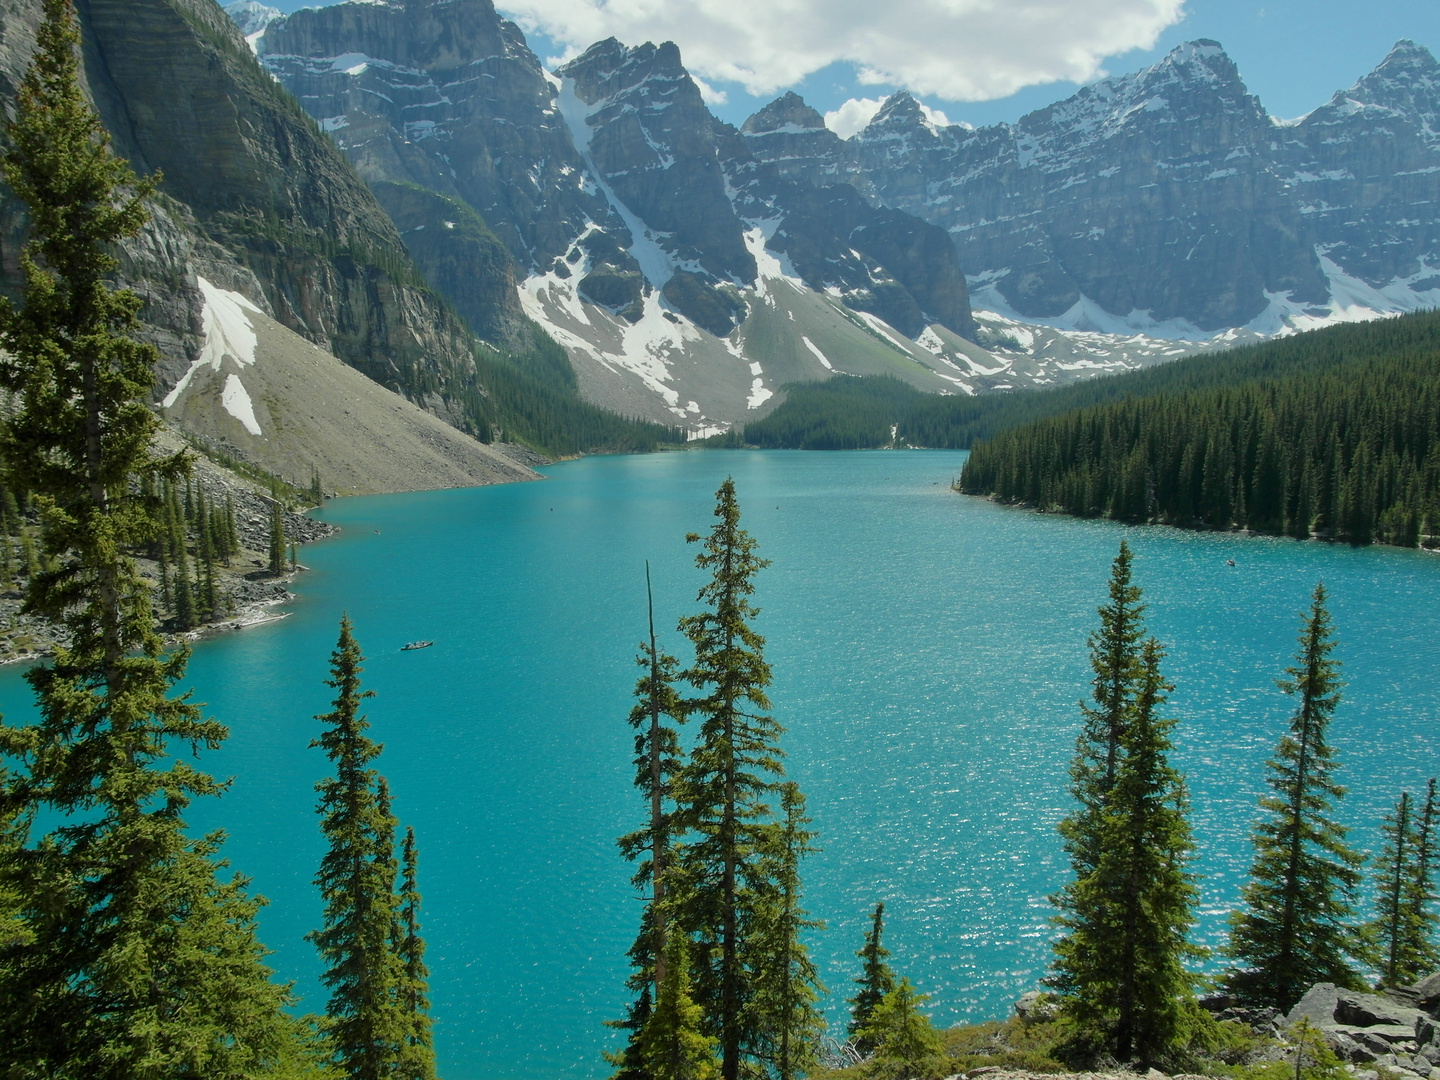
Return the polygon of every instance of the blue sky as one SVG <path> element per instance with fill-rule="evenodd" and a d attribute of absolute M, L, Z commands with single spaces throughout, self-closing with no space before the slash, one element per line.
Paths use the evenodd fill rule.
<path fill-rule="evenodd" d="M 1176 0 L 1133 0 L 1133 18 L 1096 29 L 1088 46 L 1103 72 L 1118 74 L 1146 66 L 1183 41 L 1204 37 L 1219 40 L 1237 64 L 1247 84 L 1273 115 L 1289 118 L 1309 111 L 1375 67 L 1398 38 L 1409 38 L 1440 53 L 1440 0 L 1187 0 L 1175 15 Z M 934 52 L 942 73 L 918 71 L 910 86 L 926 104 L 942 111 L 949 120 L 981 125 L 1011 120 L 1071 94 L 1079 84 L 1063 77 L 988 100 L 953 100 L 934 88 L 944 81 L 946 37 L 922 4 L 850 7 L 817 0 L 815 15 L 833 22 L 849 11 L 881 10 L 884 21 L 855 27 L 861 43 L 869 33 L 892 38 L 891 47 Z M 873 74 L 863 83 L 853 62 L 833 61 L 796 81 L 776 84 L 785 68 L 775 62 L 774 51 L 784 52 L 783 31 L 761 26 L 750 40 L 768 47 L 771 59 L 746 57 L 744 47 L 733 48 L 723 61 L 708 60 L 713 72 L 732 62 L 761 69 L 750 83 L 770 81 L 753 94 L 739 81 L 712 74 L 704 81 L 714 92 L 711 107 L 720 117 L 736 124 L 784 89 L 795 89 L 822 113 L 837 109 L 849 99 L 883 99 L 906 79 Z M 999 71 L 989 82 L 1024 81 L 1062 74 L 1061 49 L 1115 7 L 1105 0 L 1090 20 L 1085 0 L 1056 0 L 1055 39 L 1048 54 L 1040 31 L 1028 31 L 1036 46 L 1023 35 L 980 26 L 970 33 L 963 18 L 954 20 L 953 33 L 967 52 L 954 60 L 954 70 Z M 572 52 L 591 25 L 616 32 L 606 0 L 512 0 L 500 0 L 496 7 L 530 27 L 531 46 L 543 59 L 563 54 L 567 32 Z M 653 25 L 626 23 L 621 38 L 631 45 L 646 37 L 678 39 L 690 65 L 703 71 L 707 62 L 699 50 L 713 37 L 695 16 L 694 37 L 687 48 L 688 11 L 706 7 L 706 0 L 671 2 Z M 752 10 L 746 0 L 730 0 L 729 10 L 754 11 L 761 21 L 774 6 L 762 0 Z M 1155 46 L 1107 49 L 1107 40 L 1121 45 L 1138 37 L 1154 37 Z M 578 7 L 592 16 L 588 22 L 561 22 Z M 309 5 L 291 0 L 275 5 L 289 11 Z M 1033 53 L 1033 63 L 1015 65 L 1011 60 Z M 997 92 L 982 86 L 967 95 Z M 1029 0 L 1042 10 L 1047 0 Z"/>

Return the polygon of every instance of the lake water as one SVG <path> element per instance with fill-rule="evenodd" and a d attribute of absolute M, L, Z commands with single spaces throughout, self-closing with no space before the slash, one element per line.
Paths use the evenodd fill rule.
<path fill-rule="evenodd" d="M 715 488 L 733 474 L 747 527 L 773 565 L 760 576 L 757 600 L 790 773 L 804 788 L 823 849 L 806 866 L 807 906 L 828 925 L 811 940 L 840 1022 L 870 908 L 884 900 L 893 966 L 930 994 L 940 1023 L 998 1017 L 1045 972 L 1049 905 L 1066 869 L 1053 825 L 1069 808 L 1064 785 L 1088 674 L 1086 644 L 1120 538 L 1130 538 L 1153 632 L 1167 645 L 1178 761 L 1191 782 L 1203 899 L 1199 938 L 1216 943 L 1249 864 L 1248 832 L 1268 756 L 1289 713 L 1273 682 L 1294 651 L 1299 612 L 1318 578 L 1330 588 L 1349 688 L 1331 731 L 1352 790 L 1341 811 L 1360 847 L 1373 848 L 1384 808 L 1438 772 L 1440 558 L 1419 552 L 1132 528 L 1010 510 L 949 492 L 963 453 L 921 452 L 715 452 L 587 459 L 550 467 L 545 483 L 333 501 L 322 512 L 344 532 L 308 549 L 289 619 L 200 644 L 189 679 L 232 738 L 203 764 L 235 781 L 228 795 L 191 812 L 195 827 L 228 829 L 227 855 L 271 901 L 261 924 L 277 972 L 296 982 L 307 1009 L 323 1009 L 313 949 L 302 940 L 321 915 L 311 882 L 321 850 L 312 786 L 326 771 L 320 751 L 306 748 L 330 699 L 323 683 L 341 612 L 349 612 L 366 653 L 370 716 L 400 817 L 418 831 L 438 1056 L 446 1080 L 605 1077 L 599 1050 L 616 1042 L 601 1021 L 621 1015 L 626 951 L 640 910 L 613 842 L 645 813 L 633 790 L 629 712 L 644 621 L 644 560 L 651 560 L 663 647 L 686 659 L 674 621 L 693 610 L 702 579 L 683 534 L 710 528 Z M 13 669 L 0 674 L 0 706 L 23 712 L 25 687 Z M 434 648 L 401 654 L 399 645 L 424 636 Z"/>

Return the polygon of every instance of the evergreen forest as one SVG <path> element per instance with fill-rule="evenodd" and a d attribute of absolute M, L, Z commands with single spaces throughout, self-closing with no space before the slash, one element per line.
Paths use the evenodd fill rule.
<path fill-rule="evenodd" d="M 960 491 L 1082 516 L 1215 529 L 1243 528 L 1260 533 L 1406 546 L 1429 545 L 1440 532 L 1440 313 L 1421 313 L 1364 325 L 1344 326 L 1260 346 L 1224 363 L 1226 370 L 1198 380 L 1183 371 L 1156 390 L 1077 409 L 1012 428 L 975 445 L 956 486 Z"/>

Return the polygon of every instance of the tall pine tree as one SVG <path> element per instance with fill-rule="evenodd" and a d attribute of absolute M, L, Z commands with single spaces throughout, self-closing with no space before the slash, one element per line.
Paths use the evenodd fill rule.
<path fill-rule="evenodd" d="M 1056 959 L 1051 984 L 1061 992 L 1063 1011 L 1078 1028 L 1083 1042 L 1124 1062 L 1160 1063 L 1172 1059 L 1188 1044 L 1198 1012 L 1185 960 L 1199 954 L 1187 942 L 1197 894 L 1187 865 L 1193 851 L 1182 776 L 1167 763 L 1174 720 L 1159 715 L 1171 687 L 1160 674 L 1161 647 L 1152 637 L 1142 645 L 1136 684 L 1125 691 L 1126 702 L 1112 783 L 1101 806 L 1081 809 L 1087 827 L 1093 827 L 1092 864 L 1055 898 L 1064 935 L 1055 942 Z"/>
<path fill-rule="evenodd" d="M 1320 981 L 1357 989 L 1361 982 L 1349 959 L 1358 947 L 1350 922 L 1362 858 L 1345 844 L 1346 829 L 1331 818 L 1333 805 L 1346 791 L 1333 779 L 1338 763 L 1325 735 L 1341 696 L 1340 664 L 1331 657 L 1335 644 L 1323 583 L 1315 588 L 1309 612 L 1304 613 L 1295 661 L 1278 684 L 1284 692 L 1298 699 L 1296 710 L 1268 768 L 1272 793 L 1259 803 L 1268 816 L 1255 825 L 1251 880 L 1243 890 L 1244 909 L 1232 915 L 1228 954 L 1243 965 L 1228 972 L 1226 985 L 1243 1001 L 1289 1010 L 1310 986 Z"/>
<path fill-rule="evenodd" d="M 754 992 L 752 972 L 746 969 L 744 935 L 753 923 L 758 899 L 768 885 L 764 852 L 774 816 L 768 802 L 783 771 L 778 740 L 783 728 L 768 712 L 771 674 L 763 655 L 764 640 L 749 624 L 758 612 L 751 602 L 756 574 L 769 563 L 755 554 L 755 542 L 742 527 L 733 480 L 727 478 L 717 493 L 716 523 L 708 535 L 689 534 L 686 541 L 703 543 L 695 563 L 712 578 L 698 593 L 707 610 L 681 620 L 680 628 L 695 648 L 695 663 L 683 676 L 703 694 L 687 704 L 701 719 L 699 739 L 681 776 L 683 826 L 695 836 L 683 856 L 688 892 L 683 922 L 695 937 L 695 997 L 703 1010 L 708 1032 L 720 1041 L 722 1080 L 739 1080 L 743 1057 L 756 1049 L 758 1034 L 748 1007 Z"/>
<path fill-rule="evenodd" d="M 679 737 L 674 725 L 685 722 L 685 707 L 676 689 L 678 661 L 658 649 L 648 561 L 646 567 L 649 641 L 642 643 L 636 661 L 644 673 L 635 687 L 636 702 L 627 719 L 634 731 L 635 783 L 647 802 L 648 818 L 645 827 L 618 838 L 623 857 L 639 863 L 631 882 L 640 890 L 650 889 L 650 897 L 642 912 L 640 930 L 629 954 L 633 971 L 626 984 L 637 994 L 624 1019 L 610 1025 L 630 1032 L 626 1048 L 606 1057 L 617 1066 L 616 1080 L 628 1080 L 645 1076 L 641 1039 L 665 976 L 667 930 L 674 902 L 668 891 L 673 825 L 673 781 L 681 766 Z"/>
<path fill-rule="evenodd" d="M 434 1080 L 435 1070 L 432 1023 L 429 1014 L 428 982 L 429 970 L 424 961 L 425 944 L 420 934 L 419 914 L 421 898 L 418 888 L 418 853 L 413 828 L 407 827 L 402 849 L 399 901 L 399 925 L 400 937 L 396 950 L 403 974 L 398 1001 L 405 1028 L 396 1073 L 397 1080 Z"/>
<path fill-rule="evenodd" d="M 777 1080 L 795 1080 L 811 1071 L 818 1061 L 818 1042 L 826 1024 L 814 1006 L 825 991 L 802 937 L 803 932 L 823 928 L 824 923 L 810 918 L 802 905 L 801 862 L 806 855 L 815 852 L 803 796 L 795 782 L 785 782 L 780 791 L 781 820 L 774 829 L 768 848 L 767 886 L 756 912 L 755 926 L 746 944 L 754 991 L 749 1007 L 756 1036 L 753 1051 Z"/>
<path fill-rule="evenodd" d="M 159 423 L 148 406 L 156 352 L 134 338 L 141 299 L 106 284 L 118 267 L 113 247 L 142 229 L 154 180 L 139 180 L 118 157 L 80 87 L 78 25 L 68 0 L 45 0 L 33 60 L 22 84 L 3 177 L 29 210 L 32 235 L 21 254 L 24 308 L 0 307 L 0 386 L 14 398 L 2 439 L 7 488 L 28 492 L 40 518 L 45 559 L 35 558 L 28 536 L 26 610 L 63 625 L 70 643 L 27 675 L 40 703 L 34 723 L 0 727 L 0 753 L 16 765 L 0 795 L 0 821 L 41 820 L 49 832 L 6 849 L 0 861 L 0 892 L 12 898 L 13 932 L 0 947 L 0 1041 L 7 1066 L 18 1075 L 95 1080 L 142 1077 L 190 1078 L 258 1074 L 275 1065 L 291 1036 L 283 989 L 271 983 L 253 927 L 259 902 L 247 895 L 243 877 L 224 878 L 219 833 L 194 842 L 185 836 L 183 815 L 192 798 L 217 794 L 222 786 L 192 764 L 196 752 L 219 746 L 227 731 L 170 688 L 184 673 L 187 651 L 163 655 L 148 589 L 131 556 L 156 541 L 163 525 L 156 483 L 185 473 L 184 457 L 155 458 L 150 448 Z"/>
<path fill-rule="evenodd" d="M 858 1052 L 868 1055 L 875 1047 L 862 1033 L 875 1009 L 896 984 L 894 973 L 885 960 L 891 953 L 882 945 L 884 905 L 882 901 L 876 905 L 864 946 L 855 954 L 862 959 L 862 976 L 854 982 L 860 987 L 849 1003 L 851 1007 L 851 1019 L 847 1030 Z"/>
<path fill-rule="evenodd" d="M 1435 940 L 1436 916 L 1432 908 L 1435 899 L 1432 876 L 1435 781 L 1431 779 L 1424 804 L 1417 807 L 1406 791 L 1382 825 L 1383 852 L 1376 866 L 1377 903 L 1375 917 L 1362 930 L 1370 961 L 1378 974 L 1381 987 L 1406 986 L 1440 967 Z"/>
<path fill-rule="evenodd" d="M 324 907 L 324 927 L 310 935 L 326 967 L 321 980 L 332 992 L 327 1005 L 328 1034 L 336 1065 L 351 1080 L 388 1080 L 394 1075 L 412 1028 L 398 999 L 406 974 L 393 945 L 398 923 L 395 893 L 394 823 L 383 781 L 372 764 L 382 749 L 365 734 L 369 726 L 359 707 L 374 691 L 361 691 L 362 655 L 347 617 L 343 618 L 327 684 L 337 692 L 331 712 L 318 717 L 325 729 L 311 745 L 322 749 L 335 767 L 335 775 L 317 784 L 322 831 L 328 844 L 316 880 Z"/>

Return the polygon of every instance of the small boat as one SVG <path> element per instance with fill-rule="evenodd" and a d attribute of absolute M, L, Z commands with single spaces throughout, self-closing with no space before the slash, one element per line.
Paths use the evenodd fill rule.
<path fill-rule="evenodd" d="M 419 640 L 410 642 L 402 646 L 400 651 L 410 651 L 427 648 L 434 644 L 434 640 Z"/>
<path fill-rule="evenodd" d="M 1233 567 L 1237 565 L 1234 559 L 1227 559 L 1227 565 Z"/>

